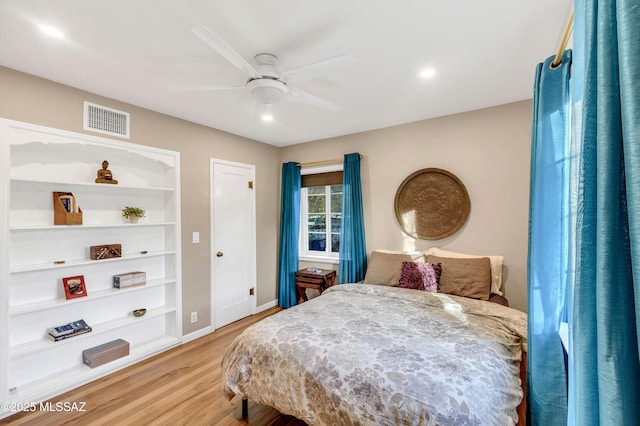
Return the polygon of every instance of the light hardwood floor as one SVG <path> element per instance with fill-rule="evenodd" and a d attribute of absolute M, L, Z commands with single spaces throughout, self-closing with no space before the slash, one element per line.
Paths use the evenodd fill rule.
<path fill-rule="evenodd" d="M 281 308 L 272 308 L 219 329 L 208 335 L 170 350 L 54 398 L 52 402 L 85 403 L 85 412 L 64 412 L 38 411 L 31 413 L 22 413 L 0 420 L 0 425 L 76 425 L 107 424 L 115 426 L 126 425 L 251 425 L 305 426 L 304 422 L 289 416 L 282 415 L 274 409 L 249 402 L 249 414 L 248 421 L 241 419 L 241 400 L 237 397 L 230 402 L 222 395 L 220 363 L 225 350 L 235 337 L 250 325 L 277 312 Z"/>

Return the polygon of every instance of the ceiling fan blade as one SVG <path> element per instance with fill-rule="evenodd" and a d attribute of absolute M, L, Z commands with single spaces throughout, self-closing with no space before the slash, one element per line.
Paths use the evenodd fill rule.
<path fill-rule="evenodd" d="M 209 29 L 203 26 L 190 29 L 197 36 L 214 49 L 222 56 L 235 66 L 243 71 L 252 78 L 261 78 L 262 76 L 257 72 L 255 68 L 225 42 Z"/>
<path fill-rule="evenodd" d="M 288 84 L 293 83 L 300 83 L 341 68 L 355 62 L 355 58 L 349 53 L 331 58 L 286 71 L 283 74 L 283 78 Z"/>
<path fill-rule="evenodd" d="M 342 106 L 336 104 L 296 88 L 292 88 L 288 94 L 287 99 L 295 102 L 302 103 L 337 112 L 341 111 L 343 109 Z"/>
<path fill-rule="evenodd" d="M 243 89 L 247 86 L 222 86 L 200 85 L 172 85 L 167 88 L 171 91 L 211 91 L 228 90 L 232 90 Z"/>

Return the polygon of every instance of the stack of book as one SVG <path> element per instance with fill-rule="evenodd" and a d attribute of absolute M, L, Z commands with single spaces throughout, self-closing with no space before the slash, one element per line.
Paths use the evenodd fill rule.
<path fill-rule="evenodd" d="M 50 340 L 57 341 L 77 336 L 78 335 L 90 332 L 93 330 L 84 320 L 80 319 L 80 320 L 59 326 L 49 328 L 47 334 Z"/>
<path fill-rule="evenodd" d="M 54 221 L 54 225 L 82 225 L 82 209 L 79 207 L 78 202 L 71 192 L 53 192 L 53 199 Z"/>
<path fill-rule="evenodd" d="M 136 271 L 128 273 L 116 275 L 113 276 L 113 286 L 120 289 L 130 287 L 138 286 L 146 284 L 146 272 Z"/>
<path fill-rule="evenodd" d="M 79 211 L 77 200 L 72 194 L 64 194 L 59 196 L 59 199 L 62 203 L 67 213 L 78 213 Z"/>

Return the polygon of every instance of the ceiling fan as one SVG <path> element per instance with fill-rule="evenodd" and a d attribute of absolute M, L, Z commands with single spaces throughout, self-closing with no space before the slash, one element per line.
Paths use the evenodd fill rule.
<path fill-rule="evenodd" d="M 173 86 L 173 90 L 222 90 L 247 89 L 258 105 L 263 107 L 266 112 L 273 106 L 285 99 L 291 101 L 302 103 L 333 111 L 340 111 L 342 107 L 334 103 L 311 94 L 296 87 L 296 85 L 354 62 L 356 62 L 352 55 L 348 53 L 286 71 L 280 71 L 278 58 L 274 54 L 264 53 L 257 54 L 253 59 L 256 65 L 252 65 L 218 36 L 208 28 L 203 26 L 190 29 L 193 33 L 215 50 L 232 64 L 247 74 L 248 78 L 244 86 Z"/>

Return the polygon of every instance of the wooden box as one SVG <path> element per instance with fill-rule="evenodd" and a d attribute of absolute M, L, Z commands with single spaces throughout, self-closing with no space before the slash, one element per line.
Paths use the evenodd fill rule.
<path fill-rule="evenodd" d="M 121 244 L 107 244 L 109 245 L 90 246 L 90 259 L 94 260 L 98 260 L 111 258 L 122 257 L 122 253 Z"/>
<path fill-rule="evenodd" d="M 129 355 L 129 343 L 121 339 L 118 339 L 113 341 L 87 349 L 83 351 L 83 363 L 92 368 L 94 368 L 115 360 L 123 357 Z"/>
<path fill-rule="evenodd" d="M 72 193 L 68 192 L 53 192 L 54 223 L 56 225 L 75 225 L 83 223 L 82 211 L 78 205 L 76 200 Z"/>

